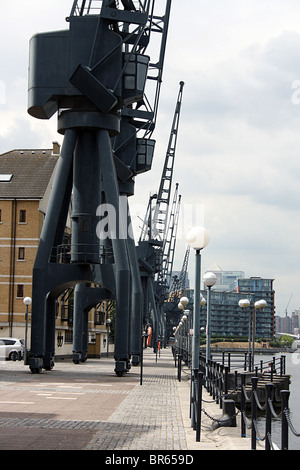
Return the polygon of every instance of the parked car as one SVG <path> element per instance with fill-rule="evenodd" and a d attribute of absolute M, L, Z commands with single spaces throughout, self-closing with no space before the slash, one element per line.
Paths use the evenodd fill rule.
<path fill-rule="evenodd" d="M 15 361 L 17 360 L 21 360 L 23 357 L 24 352 L 24 348 L 23 341 L 19 339 L 15 338 L 1 338 L 0 336 L 0 360 L 5 360 L 7 359 Z"/>

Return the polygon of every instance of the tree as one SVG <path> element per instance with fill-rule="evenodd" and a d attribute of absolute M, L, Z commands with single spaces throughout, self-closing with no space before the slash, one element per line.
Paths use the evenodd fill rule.
<path fill-rule="evenodd" d="M 294 338 L 288 335 L 283 335 L 279 340 L 280 346 L 283 347 L 291 347 L 294 341 Z"/>

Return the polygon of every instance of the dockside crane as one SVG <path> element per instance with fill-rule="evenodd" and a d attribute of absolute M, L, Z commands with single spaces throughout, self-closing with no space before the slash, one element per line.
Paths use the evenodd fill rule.
<path fill-rule="evenodd" d="M 166 154 L 160 183 L 158 193 L 150 197 L 147 211 L 141 231 L 138 249 L 140 269 L 144 295 L 144 324 L 153 323 L 153 345 L 156 347 L 158 336 L 162 336 L 164 327 L 163 319 L 162 306 L 167 294 L 169 286 L 167 284 L 171 277 L 171 269 L 173 262 L 176 239 L 176 234 L 181 196 L 178 195 L 178 184 L 176 187 L 171 210 L 171 215 L 169 220 L 169 210 L 170 202 L 178 133 L 183 93 L 184 82 L 180 82 L 178 95 Z"/>
<path fill-rule="evenodd" d="M 164 303 L 163 307 L 166 320 L 165 335 L 165 340 L 167 345 L 169 337 L 173 335 L 173 327 L 177 325 L 182 312 L 178 307 L 181 298 L 186 285 L 186 278 L 188 267 L 189 258 L 190 252 L 190 246 L 188 245 L 186 249 L 183 262 L 181 271 L 179 275 L 172 278 L 172 283 L 170 287 L 168 301 Z"/>
<path fill-rule="evenodd" d="M 115 373 L 123 376 L 130 368 L 130 357 L 135 350 L 140 353 L 141 320 L 139 311 L 142 295 L 135 244 L 131 237 L 126 235 L 130 226 L 130 215 L 128 207 L 128 197 L 134 194 L 134 176 L 151 169 L 154 146 L 151 136 L 155 127 L 162 77 L 171 5 L 171 0 L 75 0 L 68 20 L 69 28 L 62 31 L 39 33 L 31 38 L 28 96 L 28 113 L 36 119 L 49 119 L 58 111 L 58 131 L 64 139 L 33 270 L 31 341 L 29 364 L 31 372 L 38 373 L 43 369 L 51 370 L 54 365 L 56 300 L 68 289 L 74 288 L 73 348 L 75 356 L 83 353 L 83 338 L 88 326 L 87 311 L 102 301 L 116 301 L 115 326 Z M 99 228 L 104 215 L 101 211 L 104 205 L 114 207 L 116 227 L 107 234 Z M 70 244 L 64 246 L 63 235 L 72 198 L 72 227 Z M 159 40 L 154 42 L 150 57 L 147 53 L 154 34 L 160 34 Z M 120 197 L 125 197 L 125 203 L 120 204 Z M 58 260 L 56 254 L 65 254 Z"/>
<path fill-rule="evenodd" d="M 177 305 L 180 299 L 182 291 L 185 288 L 186 284 L 186 278 L 188 267 L 189 258 L 190 252 L 190 246 L 188 245 L 185 252 L 182 268 L 180 273 L 179 276 L 173 277 L 171 286 L 170 287 L 170 291 L 169 300 L 173 302 Z"/>
<path fill-rule="evenodd" d="M 144 223 L 141 231 L 140 240 L 143 241 L 151 239 L 162 243 L 165 239 L 168 221 L 171 193 L 171 189 L 173 177 L 177 142 L 180 118 L 184 84 L 182 80 L 179 85 L 179 91 L 171 129 L 166 155 L 159 188 L 156 199 L 156 202 L 153 209 L 149 204 L 148 208 L 148 212 L 144 220 Z M 151 235 L 149 232 L 149 217 L 151 217 Z"/>

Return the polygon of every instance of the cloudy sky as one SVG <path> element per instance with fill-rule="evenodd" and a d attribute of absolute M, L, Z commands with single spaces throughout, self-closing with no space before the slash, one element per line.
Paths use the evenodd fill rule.
<path fill-rule="evenodd" d="M 174 178 L 182 196 L 181 215 L 174 268 L 180 270 L 186 246 L 185 231 L 195 224 L 205 225 L 210 234 L 210 243 L 202 253 L 202 269 L 206 270 L 216 263 L 224 270 L 243 270 L 247 276 L 259 276 L 274 279 L 277 313 L 282 315 L 291 295 L 288 313 L 300 307 L 300 112 L 300 0 L 173 0 L 157 128 L 154 135 L 157 145 L 153 170 L 136 178 L 136 194 L 131 201 L 132 208 L 143 201 L 147 204 L 150 192 L 157 191 L 166 150 L 180 81 L 185 82 Z M 64 18 L 69 15 L 73 0 L 17 0 L 2 3 L 0 25 L 0 54 L 1 60 L 0 83 L 0 153 L 16 148 L 50 148 L 53 140 L 63 141 L 56 131 L 56 116 L 49 121 L 39 121 L 27 116 L 27 76 L 29 39 L 34 33 L 69 28 Z M 190 256 L 190 276 L 193 280 L 194 257 Z"/>

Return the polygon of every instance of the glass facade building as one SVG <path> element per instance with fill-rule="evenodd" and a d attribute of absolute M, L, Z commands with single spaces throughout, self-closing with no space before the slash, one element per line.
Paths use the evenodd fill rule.
<path fill-rule="evenodd" d="M 273 279 L 266 279 L 255 277 L 238 279 L 237 291 L 227 291 L 211 290 L 211 336 L 234 337 L 248 337 L 249 331 L 249 323 L 250 309 L 254 310 L 254 302 L 263 299 L 267 304 L 266 308 L 256 310 L 256 338 L 272 338 L 274 334 L 275 308 L 275 293 L 273 289 Z M 188 297 L 190 301 L 186 308 L 191 311 L 190 318 L 192 316 L 194 293 L 193 289 L 186 289 L 182 292 L 182 296 Z M 207 311 L 206 306 L 201 307 L 200 316 L 200 327 L 205 333 L 207 317 Z M 244 308 L 239 307 L 239 300 L 247 298 L 250 300 L 251 307 L 242 309 Z M 182 312 L 178 311 L 178 314 L 173 316 L 173 322 L 180 318 Z M 207 290 L 201 290 L 202 295 L 207 299 Z"/>

